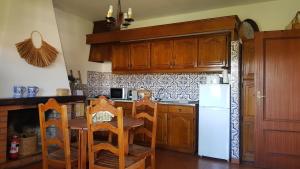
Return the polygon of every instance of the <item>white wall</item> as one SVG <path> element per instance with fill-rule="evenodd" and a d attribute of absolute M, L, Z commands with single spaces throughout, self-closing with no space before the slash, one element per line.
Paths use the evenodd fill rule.
<path fill-rule="evenodd" d="M 56 95 L 56 88 L 69 88 L 69 84 L 63 56 L 53 7 L 52 0 L 1 0 L 0 3 L 0 75 L 0 97 L 12 97 L 12 87 L 15 85 L 35 85 L 41 88 L 39 95 L 47 96 Z M 48 67 L 42 68 L 35 67 L 26 63 L 25 60 L 20 57 L 16 50 L 15 43 L 22 41 L 30 36 L 30 33 L 34 30 L 39 30 L 43 35 L 45 40 L 59 51 L 59 55 L 54 63 Z"/>
<path fill-rule="evenodd" d="M 91 34 L 93 30 L 93 22 L 89 21 L 85 19 L 63 11 L 59 9 L 55 8 L 55 13 L 57 21 L 59 33 L 61 40 L 62 44 L 62 48 L 64 52 L 64 55 L 68 70 L 73 70 L 75 76 L 77 76 L 77 71 L 80 70 L 81 72 L 83 83 L 87 83 L 87 71 L 100 71 L 98 72 L 107 71 L 111 72 L 111 67 L 103 66 L 108 64 L 97 63 L 88 61 L 90 48 L 90 45 L 86 45 L 86 34 Z"/>
<path fill-rule="evenodd" d="M 271 1 L 259 3 L 229 7 L 211 10 L 195 12 L 182 14 L 156 18 L 145 20 L 138 20 L 132 24 L 129 28 L 133 28 L 149 26 L 186 21 L 203 19 L 216 17 L 232 15 L 238 15 L 241 20 L 248 18 L 250 18 L 256 21 L 261 31 L 278 30 L 283 30 L 289 23 L 295 15 L 297 11 L 300 11 L 300 0 L 278 0 L 276 1 Z"/>

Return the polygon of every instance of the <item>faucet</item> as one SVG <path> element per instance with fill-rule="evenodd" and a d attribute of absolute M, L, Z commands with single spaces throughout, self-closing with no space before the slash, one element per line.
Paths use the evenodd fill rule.
<path fill-rule="evenodd" d="M 164 88 L 160 88 L 157 93 L 155 99 L 156 100 L 160 100 L 158 101 L 162 100 L 161 96 L 160 96 L 164 90 Z"/>

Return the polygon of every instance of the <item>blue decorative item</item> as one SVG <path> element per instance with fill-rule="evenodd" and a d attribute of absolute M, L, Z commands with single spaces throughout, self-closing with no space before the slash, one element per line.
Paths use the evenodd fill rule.
<path fill-rule="evenodd" d="M 13 97 L 15 98 L 19 98 L 24 97 L 24 93 L 26 92 L 26 87 L 22 86 L 14 86 L 13 89 Z"/>
<path fill-rule="evenodd" d="M 37 93 L 39 92 L 39 88 L 35 86 L 28 86 L 27 89 L 27 97 L 36 97 Z"/>

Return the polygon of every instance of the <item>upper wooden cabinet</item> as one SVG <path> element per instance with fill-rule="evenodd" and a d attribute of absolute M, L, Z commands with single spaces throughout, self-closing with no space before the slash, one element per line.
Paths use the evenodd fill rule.
<path fill-rule="evenodd" d="M 94 62 L 98 62 L 111 61 L 112 53 L 112 45 L 110 44 L 93 44 L 92 46 L 91 44 L 90 50 L 89 61 Z"/>
<path fill-rule="evenodd" d="M 173 59 L 173 41 L 169 39 L 165 39 L 167 40 L 156 40 L 151 42 L 151 69 L 164 69 L 171 68 Z"/>
<path fill-rule="evenodd" d="M 125 44 L 117 44 L 112 47 L 112 70 L 115 71 L 122 71 L 141 70 L 145 70 L 150 68 L 150 43 L 148 42 L 135 42 L 137 43 Z"/>
<path fill-rule="evenodd" d="M 172 63 L 173 68 L 190 68 L 197 67 L 197 59 L 198 51 L 197 49 L 198 41 L 196 37 L 187 37 L 189 38 L 185 38 L 175 39 L 174 41 L 173 60 L 173 65 Z"/>
<path fill-rule="evenodd" d="M 128 71 L 130 67 L 130 46 L 127 44 L 116 44 L 112 46 L 112 70 L 115 71 Z"/>
<path fill-rule="evenodd" d="M 138 70 L 149 69 L 150 67 L 150 43 L 148 42 L 142 42 L 138 43 L 134 43 L 130 45 L 130 68 L 134 70 Z"/>
<path fill-rule="evenodd" d="M 228 61 L 229 45 L 227 35 L 222 34 L 220 35 L 211 35 L 200 37 L 199 36 L 198 53 L 199 51 L 198 60 L 198 67 L 218 67 L 227 66 Z"/>

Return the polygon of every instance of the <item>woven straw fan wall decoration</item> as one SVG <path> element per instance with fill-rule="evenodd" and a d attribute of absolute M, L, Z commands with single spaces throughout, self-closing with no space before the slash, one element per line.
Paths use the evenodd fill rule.
<path fill-rule="evenodd" d="M 23 59 L 25 59 L 26 62 L 32 65 L 39 67 L 45 67 L 49 65 L 54 62 L 58 54 L 58 51 L 53 47 L 51 45 L 44 41 L 42 34 L 38 31 L 33 31 L 31 34 L 30 38 L 16 44 L 16 49 L 17 47 L 18 52 Z M 34 45 L 33 40 L 33 35 L 34 33 L 38 33 L 40 35 L 41 41 L 41 46 L 38 48 Z"/>

